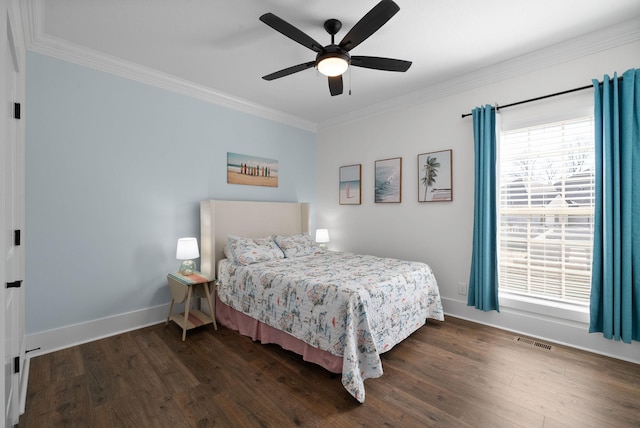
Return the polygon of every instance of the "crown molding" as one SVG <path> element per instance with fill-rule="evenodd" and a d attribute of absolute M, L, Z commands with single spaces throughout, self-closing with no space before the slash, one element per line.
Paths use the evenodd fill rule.
<path fill-rule="evenodd" d="M 451 78 L 407 95 L 401 96 L 325 121 L 318 125 L 318 130 L 328 129 L 334 126 L 338 126 L 403 109 L 414 107 L 459 93 L 464 92 L 528 73 L 546 68 L 640 40 L 640 16 L 631 20 L 563 42 L 502 62 L 491 65 L 469 73 Z"/>
<path fill-rule="evenodd" d="M 184 79 L 92 50 L 44 34 L 44 0 L 27 0 L 21 3 L 27 49 L 39 53 L 181 94 L 315 133 L 320 130 L 342 125 L 406 108 L 411 108 L 439 99 L 528 73 L 640 40 L 640 17 L 529 53 L 510 60 L 498 63 L 431 85 L 407 95 L 396 97 L 325 121 L 319 124 L 236 97 Z"/>
<path fill-rule="evenodd" d="M 28 0 L 22 3 L 23 24 L 25 28 L 26 48 L 31 51 L 60 59 L 90 68 L 191 97 L 239 111 L 312 132 L 317 132 L 317 125 L 312 122 L 233 96 L 187 80 L 102 53 L 44 34 L 44 0 Z"/>

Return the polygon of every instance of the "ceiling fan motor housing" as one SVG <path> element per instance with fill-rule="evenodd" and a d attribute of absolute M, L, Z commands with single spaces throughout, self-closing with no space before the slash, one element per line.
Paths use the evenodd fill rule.
<path fill-rule="evenodd" d="M 318 53 L 316 59 L 316 66 L 323 60 L 329 58 L 339 58 L 345 61 L 350 65 L 350 56 L 347 51 L 346 51 L 339 46 L 334 44 L 324 46 L 324 50 Z"/>

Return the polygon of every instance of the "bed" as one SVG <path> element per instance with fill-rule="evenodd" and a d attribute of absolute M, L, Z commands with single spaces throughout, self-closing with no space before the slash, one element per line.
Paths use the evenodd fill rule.
<path fill-rule="evenodd" d="M 364 379 L 382 376 L 383 372 L 380 354 L 389 350 L 423 325 L 427 319 L 444 320 L 437 282 L 429 266 L 423 263 L 348 253 L 340 253 L 322 250 L 309 238 L 310 210 L 308 203 L 290 203 L 206 200 L 201 202 L 201 271 L 216 276 L 216 317 L 219 323 L 263 343 L 274 343 L 299 354 L 306 360 L 320 365 L 331 372 L 342 374 L 342 385 L 359 403 L 365 400 Z"/>

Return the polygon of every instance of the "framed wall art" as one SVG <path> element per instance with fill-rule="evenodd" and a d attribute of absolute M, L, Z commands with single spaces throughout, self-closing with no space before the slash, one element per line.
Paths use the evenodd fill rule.
<path fill-rule="evenodd" d="M 394 158 L 375 161 L 375 203 L 400 203 L 402 190 L 402 157 Z"/>
<path fill-rule="evenodd" d="M 420 154 L 418 156 L 418 202 L 431 202 L 452 201 L 452 150 L 443 150 L 443 151 Z"/>
<path fill-rule="evenodd" d="M 278 161 L 260 157 L 227 152 L 227 183 L 259 186 L 278 187 Z"/>
<path fill-rule="evenodd" d="M 355 164 L 357 165 L 342 166 L 339 170 L 339 204 L 344 205 L 357 205 L 361 204 L 361 164 Z"/>

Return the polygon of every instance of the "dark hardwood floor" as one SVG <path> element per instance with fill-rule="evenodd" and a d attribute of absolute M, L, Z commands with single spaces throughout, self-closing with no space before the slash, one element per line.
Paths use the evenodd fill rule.
<path fill-rule="evenodd" d="M 444 323 L 430 322 L 383 356 L 384 375 L 380 378 L 366 380 L 366 402 L 360 405 L 341 387 L 340 378 L 274 345 L 262 345 L 225 328 L 216 331 L 210 326 L 188 331 L 186 343 L 181 341 L 181 331 L 174 323 L 158 325 L 33 358 L 31 362 L 26 411 L 21 417 L 19 427 L 282 427 L 290 426 L 339 427 L 367 426 L 404 427 L 440 426 L 445 427 L 640 427 L 640 365 L 625 362 L 555 345 L 549 350 L 517 342 L 514 334 L 449 317 Z"/>

